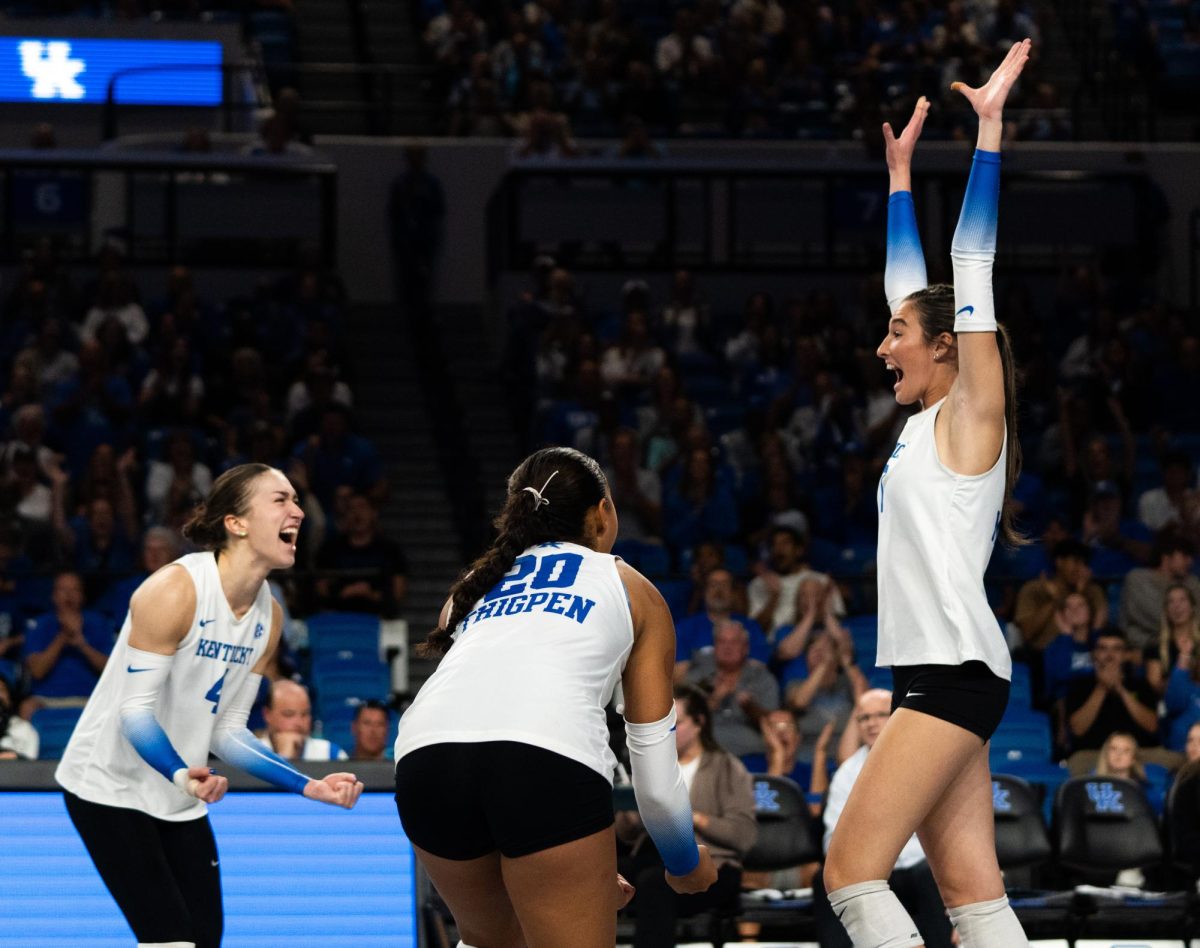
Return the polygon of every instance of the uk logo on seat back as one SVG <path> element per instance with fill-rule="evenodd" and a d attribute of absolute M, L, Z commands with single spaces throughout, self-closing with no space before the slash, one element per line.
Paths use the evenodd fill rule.
<path fill-rule="evenodd" d="M 767 781 L 755 781 L 755 806 L 756 812 L 765 813 L 778 813 L 782 808 L 778 799 L 778 791 L 772 787 Z"/>
<path fill-rule="evenodd" d="M 998 781 L 993 781 L 993 808 L 995 813 L 1004 814 L 1008 814 L 1013 812 L 1013 807 L 1010 797 L 1011 791 L 1007 788 L 1003 787 Z"/>
<path fill-rule="evenodd" d="M 1111 782 L 1089 782 L 1085 785 L 1090 805 L 1090 811 L 1097 814 L 1122 815 L 1126 813 L 1126 808 L 1123 798 L 1123 791 L 1116 789 Z"/>

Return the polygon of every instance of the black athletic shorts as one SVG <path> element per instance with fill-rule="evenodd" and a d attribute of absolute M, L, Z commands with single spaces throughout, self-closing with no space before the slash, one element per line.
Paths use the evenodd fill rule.
<path fill-rule="evenodd" d="M 969 661 L 960 665 L 930 664 L 892 667 L 893 685 L 892 712 L 902 707 L 928 714 L 973 732 L 986 744 L 998 726 L 1008 703 L 1010 682 L 997 676 L 982 661 Z"/>
<path fill-rule="evenodd" d="M 426 746 L 404 755 L 396 765 L 396 803 L 405 834 L 414 845 L 434 855 L 451 860 L 471 860 L 495 851 L 514 859 L 591 835 L 614 824 L 612 788 L 607 780 L 590 767 L 548 750 L 519 742 L 496 741 L 472 743 L 445 743 Z"/>
<path fill-rule="evenodd" d="M 65 807 L 100 875 L 140 943 L 192 942 L 199 948 L 219 948 L 223 931 L 223 913 L 218 852 L 207 816 L 185 821 L 163 821 L 138 810 L 97 804 L 64 791 Z"/>

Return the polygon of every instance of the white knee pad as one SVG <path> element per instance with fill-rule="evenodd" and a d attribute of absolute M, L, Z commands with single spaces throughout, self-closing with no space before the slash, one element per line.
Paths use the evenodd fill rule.
<path fill-rule="evenodd" d="M 460 940 L 458 943 L 457 948 L 472 948 L 472 946 L 467 945 L 463 942 Z"/>
<path fill-rule="evenodd" d="M 947 914 L 960 935 L 962 948 L 1028 948 L 1029 943 L 1018 920 L 1009 903 L 1007 895 L 997 899 L 973 903 L 949 909 Z"/>
<path fill-rule="evenodd" d="M 849 936 L 854 948 L 917 948 L 925 943 L 910 916 L 884 880 L 874 880 L 845 886 L 829 893 L 829 903 Z"/>

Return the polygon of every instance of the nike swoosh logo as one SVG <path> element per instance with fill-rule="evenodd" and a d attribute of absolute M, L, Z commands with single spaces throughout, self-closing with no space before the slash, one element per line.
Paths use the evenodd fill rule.
<path fill-rule="evenodd" d="M 974 311 L 974 307 L 969 305 L 963 307 L 956 312 L 955 316 L 965 313 L 968 315 L 972 315 Z"/>
<path fill-rule="evenodd" d="M 211 624 L 217 620 L 213 619 L 207 619 L 205 620 L 203 619 L 198 622 L 200 628 L 203 629 L 206 625 Z"/>
<path fill-rule="evenodd" d="M 924 693 L 912 692 L 906 693 L 906 698 L 913 697 L 924 696 Z"/>
<path fill-rule="evenodd" d="M 135 673 L 144 672 L 152 670 L 151 668 L 135 668 L 131 665 L 127 665 L 127 672 L 131 673 Z"/>

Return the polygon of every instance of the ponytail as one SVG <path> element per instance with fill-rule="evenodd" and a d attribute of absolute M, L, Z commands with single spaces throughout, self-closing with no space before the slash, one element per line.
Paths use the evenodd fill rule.
<path fill-rule="evenodd" d="M 598 464 L 590 457 L 572 448 L 554 447 L 539 450 L 522 461 L 509 477 L 505 505 L 493 522 L 497 535 L 495 541 L 456 581 L 450 591 L 451 607 L 446 622 L 430 632 L 419 651 L 428 658 L 445 654 L 453 643 L 453 633 L 475 604 L 507 574 L 518 556 L 531 546 L 551 542 L 584 543 L 587 513 L 608 496 L 607 482 Z"/>

